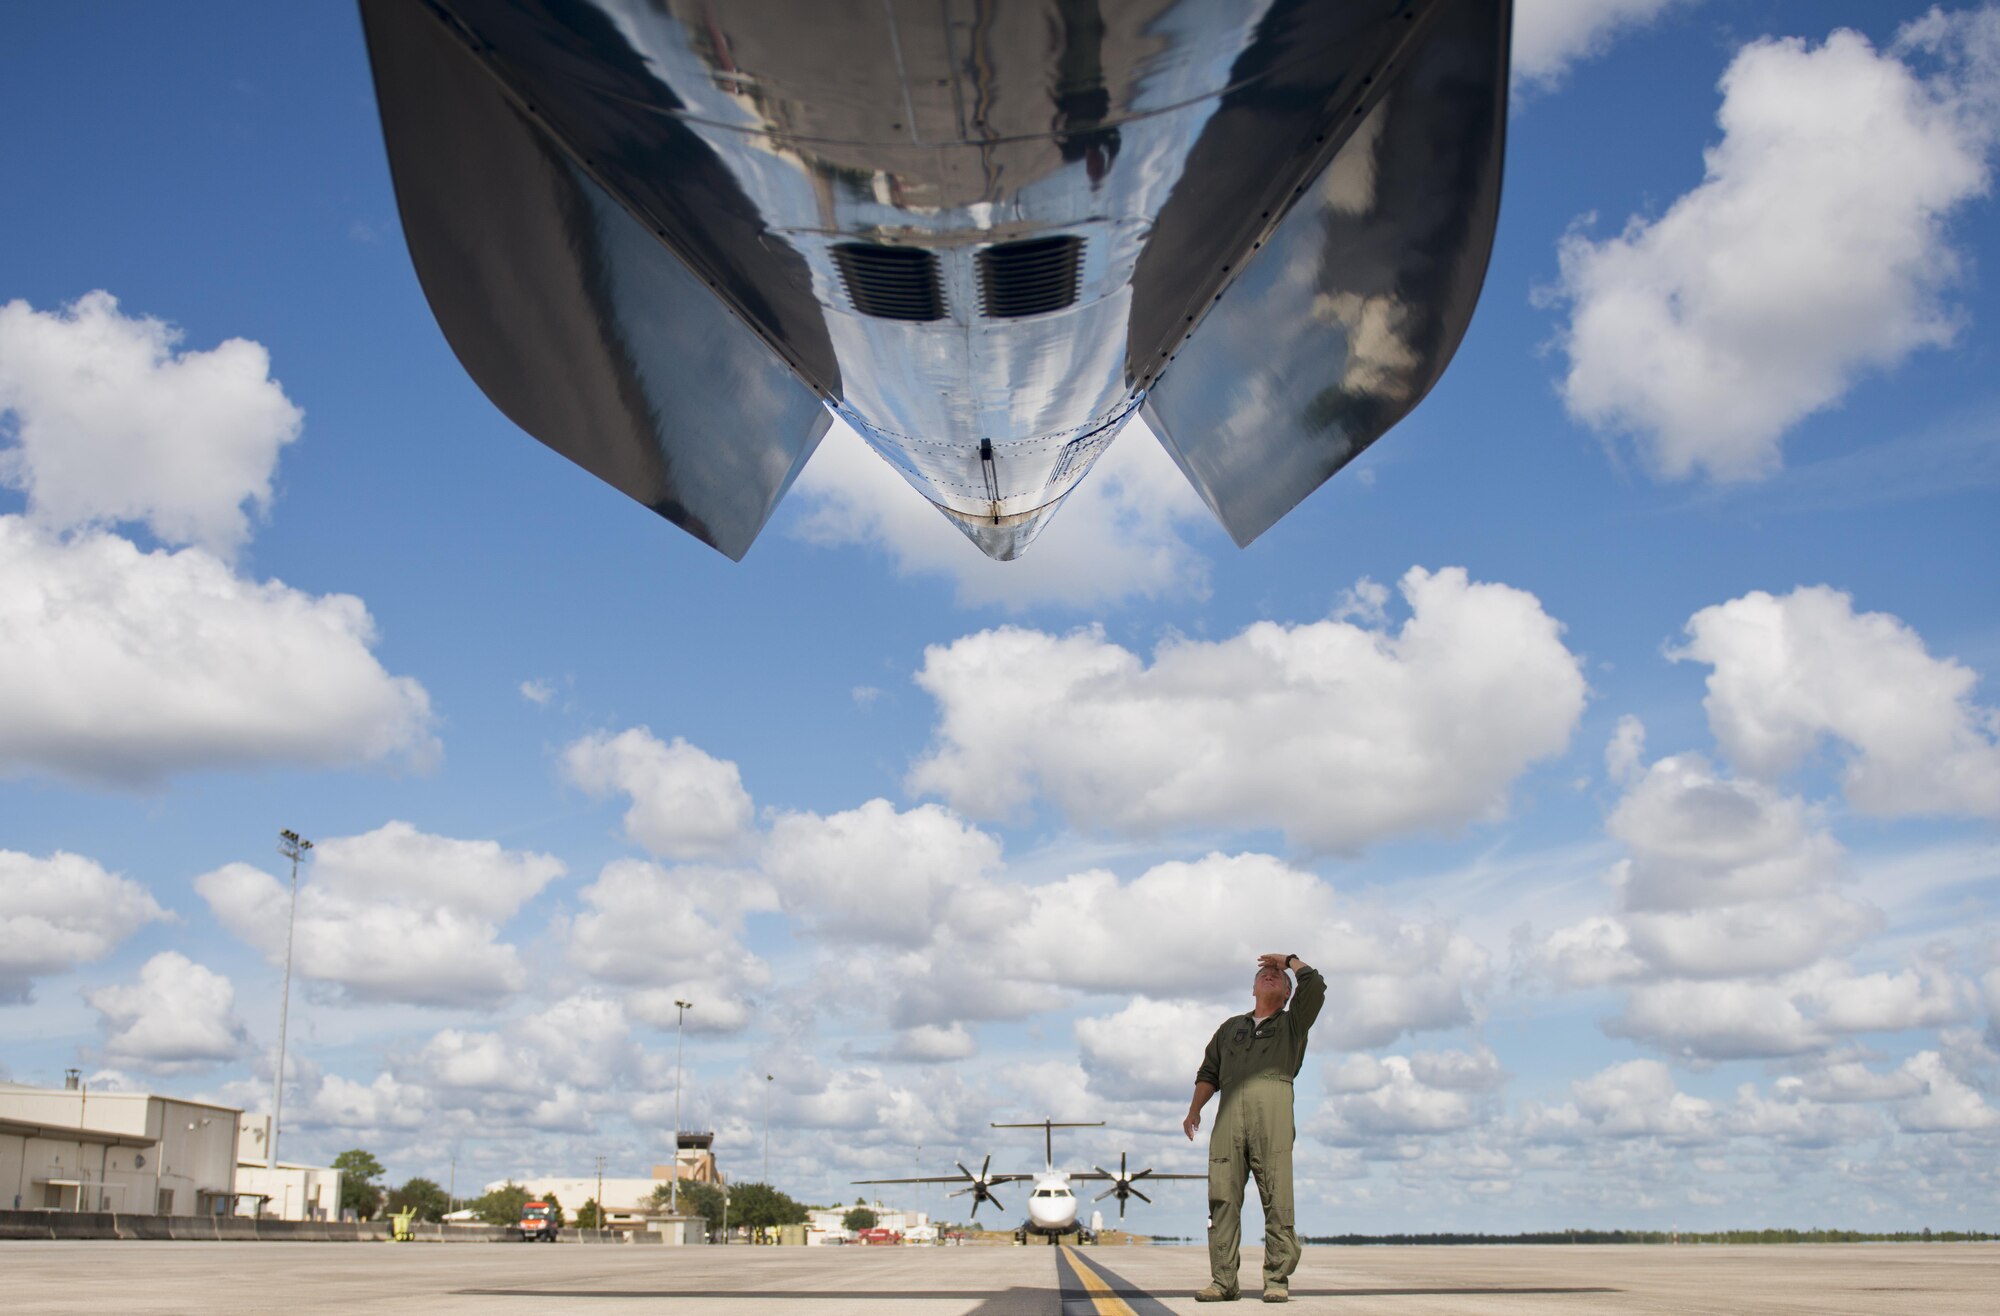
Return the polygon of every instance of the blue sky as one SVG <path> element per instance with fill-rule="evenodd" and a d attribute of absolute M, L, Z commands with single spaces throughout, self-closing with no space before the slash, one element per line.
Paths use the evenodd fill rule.
<path fill-rule="evenodd" d="M 674 995 L 689 995 L 687 1122 L 715 1126 L 725 1171 L 756 1177 L 768 1094 L 775 1179 L 800 1198 L 836 1199 L 850 1177 L 1035 1155 L 984 1130 L 987 1119 L 1105 1118 L 1075 1156 L 1199 1168 L 1176 1129 L 1206 1032 L 1244 1001 L 1255 952 L 1294 950 L 1329 970 L 1333 993 L 1299 1089 L 1300 1221 L 1309 1232 L 1610 1225 L 1990 1226 L 2000 1194 L 2000 694 L 2000 393 L 1995 386 L 2000 10 L 1883 4 L 1522 0 L 1503 220 L 1478 317 L 1443 383 L 1406 422 L 1246 551 L 1230 546 L 1144 432 L 1131 430 L 1022 563 L 989 564 L 848 435 L 835 433 L 743 564 L 729 563 L 512 429 L 455 365 L 402 250 L 356 16 L 348 5 L 61 5 L 0 18 L 0 168 L 0 807 L 0 1074 L 39 1083 L 76 1064 L 100 1081 L 268 1104 L 282 926 L 277 830 L 319 840 L 301 903 L 286 1154 L 371 1147 L 400 1178 L 579 1172 L 596 1154 L 639 1174 L 670 1145 Z M 1196 1233 L 1197 1191 L 1165 1193 L 1140 1226 Z"/>

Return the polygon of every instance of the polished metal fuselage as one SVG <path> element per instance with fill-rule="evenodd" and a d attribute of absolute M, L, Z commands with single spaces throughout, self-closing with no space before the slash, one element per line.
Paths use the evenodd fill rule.
<path fill-rule="evenodd" d="M 597 318 L 638 412 L 651 414 L 672 370 L 642 362 L 647 312 L 617 286 L 626 245 L 608 206 L 670 252 L 811 391 L 992 556 L 1015 557 L 1128 422 L 1228 288 L 1296 209 L 1323 210 L 1317 184 L 1350 140 L 1380 137 L 1399 60 L 1452 23 L 1485 31 L 1503 0 L 564 0 L 365 0 L 400 194 L 436 185 L 441 148 L 397 148 L 431 93 L 385 63 L 385 52 L 417 40 L 399 6 L 421 6 L 484 73 L 555 163 L 534 166 L 552 196 L 562 255 L 605 304 Z M 1015 317 L 991 314 L 980 283 L 982 251 L 1051 236 L 1081 240 L 1073 296 L 1053 309 Z M 941 302 L 933 319 L 870 314 L 843 277 L 839 248 L 920 250 L 932 260 Z M 1425 301 L 1470 315 L 1464 270 L 1432 261 L 1376 308 L 1375 336 L 1409 329 L 1396 316 Z M 1406 410 L 1441 369 L 1457 333 L 1389 357 L 1376 375 Z M 527 240 L 480 215 L 497 197 L 466 197 L 471 240 L 491 226 L 489 266 L 502 267 Z M 1341 280 L 1302 265 L 1294 274 L 1311 318 L 1339 318 Z M 425 283 L 454 343 L 494 331 L 439 304 L 459 296 Z M 1329 442 L 1318 480 L 1376 436 L 1350 426 Z M 1161 435 L 1238 538 L 1226 498 L 1203 486 L 1194 449 Z M 665 498 L 607 476 L 670 515 L 701 502 L 685 479 Z M 1490 236 L 1491 206 L 1459 183 L 1438 187 L 1440 201 L 1469 204 Z M 811 448 L 777 452 L 775 500 Z M 517 383 L 480 380 L 513 415 L 534 406 L 502 400 Z M 461 254 L 425 254 L 414 231 L 420 274 Z M 1326 372 L 1351 388 L 1358 372 L 1338 360 Z M 482 191 L 479 175 L 452 180 L 453 195 Z M 1231 438 L 1228 461 L 1241 462 L 1254 437 Z M 1498 142 L 1490 121 L 1461 136 Z M 1469 102 L 1491 119 L 1489 87 Z M 1348 356 L 1355 326 L 1334 325 Z M 773 400 L 762 414 L 794 414 Z M 659 448 L 674 468 L 674 439 Z"/>

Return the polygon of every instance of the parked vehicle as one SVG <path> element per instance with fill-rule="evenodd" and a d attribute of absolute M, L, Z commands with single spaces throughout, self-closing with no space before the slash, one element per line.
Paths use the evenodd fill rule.
<path fill-rule="evenodd" d="M 523 1241 L 544 1241 L 553 1243 L 557 1240 L 560 1229 L 560 1218 L 555 1207 L 551 1203 L 540 1201 L 528 1201 L 523 1206 L 517 1228 Z"/>

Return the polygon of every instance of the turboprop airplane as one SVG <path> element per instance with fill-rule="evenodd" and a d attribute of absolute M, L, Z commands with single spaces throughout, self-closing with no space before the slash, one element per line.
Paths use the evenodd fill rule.
<path fill-rule="evenodd" d="M 1121 1220 L 1129 1197 L 1151 1204 L 1151 1199 L 1136 1186 L 1139 1181 L 1206 1180 L 1206 1174 L 1159 1173 L 1150 1168 L 1130 1172 L 1125 1152 L 1121 1153 L 1116 1174 L 1095 1165 L 1087 1172 L 1057 1170 L 1053 1164 L 1052 1131 L 1056 1128 L 1103 1127 L 1103 1122 L 1058 1122 L 1047 1120 L 1032 1123 L 992 1123 L 994 1129 L 1041 1128 L 1045 1134 L 1045 1168 L 1037 1173 L 991 1173 L 991 1156 L 987 1154 L 977 1175 L 958 1161 L 959 1175 L 859 1180 L 854 1184 L 966 1184 L 950 1197 L 972 1195 L 971 1216 L 976 1219 L 979 1206 L 987 1201 L 1003 1212 L 1007 1208 L 991 1190 L 995 1186 L 1015 1182 L 1032 1182 L 1023 1232 L 1053 1238 L 1081 1232 L 1078 1216 L 1079 1200 L 1071 1186 L 1072 1182 L 1107 1181 L 1112 1185 L 1092 1200 L 1116 1196 Z"/>
<path fill-rule="evenodd" d="M 843 420 L 987 554 L 1018 556 L 1131 419 L 1140 414 L 1235 541 L 1246 545 L 1419 404 L 1457 350 L 1481 290 L 1498 215 L 1512 0 L 360 0 L 391 173 L 414 268 L 446 340 L 499 410 L 550 447 L 731 558 L 742 558 L 834 419 Z"/>

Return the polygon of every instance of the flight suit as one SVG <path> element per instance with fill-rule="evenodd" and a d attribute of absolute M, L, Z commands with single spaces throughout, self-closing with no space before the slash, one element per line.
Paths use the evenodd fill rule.
<path fill-rule="evenodd" d="M 1315 969 L 1302 967 L 1289 1007 L 1257 1025 L 1252 1013 L 1227 1019 L 1210 1040 L 1196 1078 L 1218 1088 L 1218 1108 L 1211 1134 L 1209 1170 L 1209 1241 L 1212 1277 L 1226 1289 L 1237 1289 L 1242 1207 L 1246 1175 L 1256 1175 L 1265 1221 L 1265 1283 L 1283 1283 L 1297 1266 L 1301 1250 L 1294 1228 L 1292 1153 L 1294 1137 L 1293 1084 L 1306 1052 L 1308 1033 L 1325 1000 L 1325 981 Z"/>

